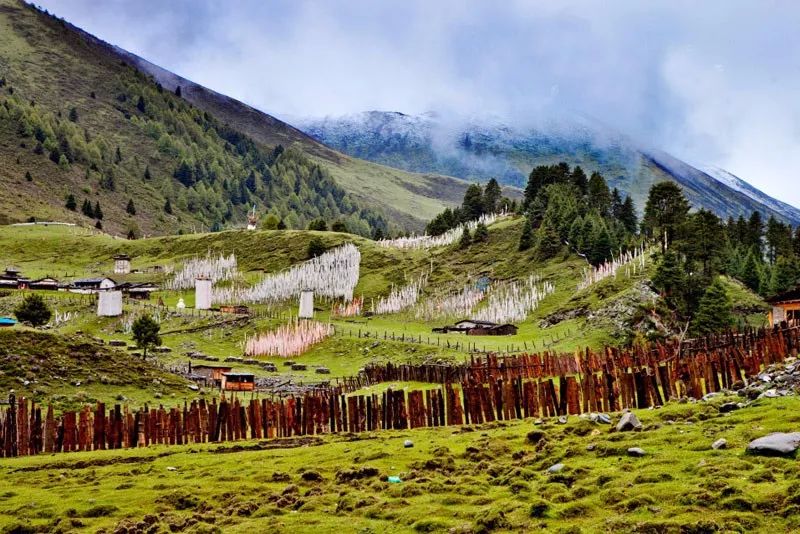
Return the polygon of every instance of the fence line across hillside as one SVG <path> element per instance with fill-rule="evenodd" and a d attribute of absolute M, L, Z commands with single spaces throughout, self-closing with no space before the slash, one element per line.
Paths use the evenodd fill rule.
<path fill-rule="evenodd" d="M 752 377 L 791 354 L 796 355 L 800 344 L 800 328 L 785 328 L 716 336 L 692 343 L 691 350 L 685 351 L 679 342 L 625 350 L 609 348 L 596 352 L 588 350 L 569 355 L 552 353 L 477 357 L 462 365 L 385 365 L 364 368 L 363 383 L 374 384 L 384 381 L 417 380 L 441 384 L 431 389 L 410 391 L 389 389 L 381 393 L 347 393 L 351 386 L 345 382 L 287 398 L 227 397 L 195 400 L 176 407 L 142 408 L 135 410 L 117 405 L 107 410 L 103 403 L 55 416 L 52 406 L 45 408 L 11 394 L 8 408 L 0 410 L 0 452 L 5 457 L 47 453 L 139 447 L 154 444 L 172 445 L 350 432 L 471 424 L 535 417 L 545 417 L 658 406 L 671 398 L 686 396 L 698 398 Z"/>
<path fill-rule="evenodd" d="M 427 335 L 376 329 L 335 327 L 335 335 L 342 337 L 362 339 L 369 339 L 400 342 L 423 345 L 440 348 L 445 348 L 459 352 L 474 353 L 491 353 L 500 352 L 508 354 L 521 353 L 539 349 L 547 349 L 564 340 L 569 338 L 572 333 L 572 329 L 562 332 L 551 333 L 548 339 L 533 340 L 518 341 L 506 343 L 505 346 L 489 346 L 485 343 L 470 340 L 471 336 L 460 334 L 457 338 Z"/>

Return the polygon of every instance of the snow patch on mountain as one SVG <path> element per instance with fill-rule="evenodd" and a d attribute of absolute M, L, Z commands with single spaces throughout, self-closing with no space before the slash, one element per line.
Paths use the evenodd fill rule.
<path fill-rule="evenodd" d="M 754 200 L 763 204 L 773 210 L 792 220 L 796 220 L 800 219 L 800 209 L 772 197 L 761 191 L 742 179 L 726 170 L 715 166 L 707 165 L 702 165 L 697 167 L 719 182 L 734 190 L 741 192 Z"/>

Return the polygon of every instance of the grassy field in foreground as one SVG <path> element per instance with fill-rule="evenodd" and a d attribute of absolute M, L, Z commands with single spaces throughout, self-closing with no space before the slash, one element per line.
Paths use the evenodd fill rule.
<path fill-rule="evenodd" d="M 750 407 L 722 415 L 714 403 L 676 404 L 637 413 L 646 427 L 641 433 L 614 433 L 608 428 L 572 416 L 564 426 L 551 421 L 535 427 L 530 420 L 465 427 L 298 438 L 226 445 L 198 445 L 55 455 L 4 460 L 0 465 L 0 527 L 8 532 L 135 532 L 137 524 L 141 531 L 230 532 L 465 532 L 514 531 L 647 533 L 796 532 L 800 525 L 797 459 L 753 457 L 743 453 L 747 441 L 774 431 L 796 431 L 800 425 L 800 398 L 759 400 Z M 710 444 L 719 437 L 728 439 L 729 449 L 712 450 Z M 625 451 L 635 446 L 644 448 L 646 457 L 630 458 Z M 566 466 L 557 474 L 547 474 L 547 469 L 558 462 Z M 387 476 L 399 476 L 401 483 L 387 483 Z M 414 448 L 403 448 L 405 439 L 413 440 Z"/>

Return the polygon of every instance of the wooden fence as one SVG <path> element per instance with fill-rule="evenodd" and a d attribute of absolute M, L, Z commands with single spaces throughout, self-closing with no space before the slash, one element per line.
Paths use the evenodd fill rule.
<path fill-rule="evenodd" d="M 366 367 L 363 383 L 410 380 L 440 383 L 438 387 L 422 391 L 388 390 L 378 394 L 347 394 L 347 382 L 284 399 L 223 397 L 196 400 L 178 407 L 143 408 L 133 411 L 118 404 L 108 410 L 103 403 L 55 415 L 52 407 L 44 408 L 12 394 L 7 408 L 0 411 L 0 443 L 2 456 L 139 447 L 157 444 L 175 445 L 335 433 L 470 424 L 533 417 L 543 417 L 659 406 L 671 397 L 690 396 L 696 398 L 746 380 L 797 351 L 800 341 L 800 328 L 779 330 L 763 330 L 712 337 L 691 343 L 688 347 L 674 343 L 627 349 L 586 350 L 576 354 L 526 354 L 502 357 L 475 357 L 463 365 L 387 365 Z"/>

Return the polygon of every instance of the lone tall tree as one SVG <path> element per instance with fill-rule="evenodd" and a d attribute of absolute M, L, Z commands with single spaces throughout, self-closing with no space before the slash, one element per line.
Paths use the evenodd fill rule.
<path fill-rule="evenodd" d="M 133 339 L 137 347 L 143 351 L 143 359 L 147 357 L 147 350 L 161 345 L 162 341 L 159 334 L 160 328 L 160 324 L 148 315 L 143 315 L 134 321 L 132 327 Z"/>
<path fill-rule="evenodd" d="M 20 322 L 27 323 L 35 327 L 41 326 L 45 324 L 50 320 L 52 313 L 40 295 L 36 294 L 32 294 L 25 297 L 21 303 L 14 309 L 14 314 Z"/>
<path fill-rule="evenodd" d="M 666 181 L 655 184 L 650 190 L 644 213 L 642 224 L 643 231 L 649 236 L 661 239 L 663 252 L 673 241 L 686 221 L 690 206 L 679 186 L 672 182 Z"/>

